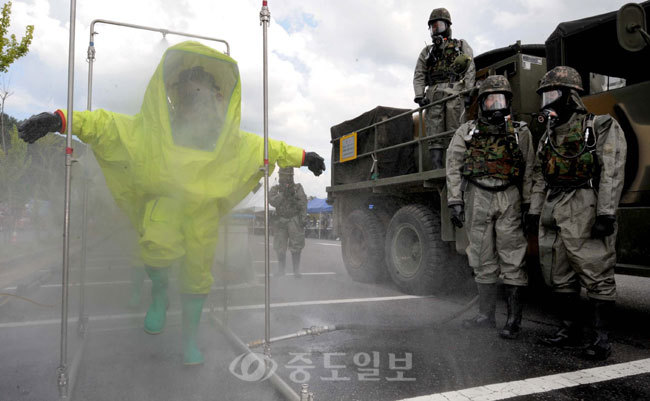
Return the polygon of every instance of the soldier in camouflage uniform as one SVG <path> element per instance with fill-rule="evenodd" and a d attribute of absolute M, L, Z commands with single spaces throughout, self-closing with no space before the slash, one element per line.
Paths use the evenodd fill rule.
<path fill-rule="evenodd" d="M 296 277 L 301 277 L 299 270 L 301 252 L 305 245 L 305 233 L 304 229 L 306 221 L 307 199 L 301 184 L 295 184 L 293 180 L 293 167 L 279 169 L 279 184 L 269 190 L 269 203 L 275 207 L 275 218 L 273 227 L 274 245 L 279 264 L 279 275 L 285 275 L 286 253 L 288 247 L 292 255 L 293 270 Z"/>
<path fill-rule="evenodd" d="M 464 39 L 451 39 L 451 18 L 449 12 L 444 8 L 437 8 L 431 12 L 428 24 L 433 43 L 424 47 L 419 56 L 416 64 L 413 81 L 415 100 L 421 107 L 433 102 L 473 87 L 475 82 L 475 68 L 472 49 Z M 465 120 L 465 112 L 464 101 L 462 97 L 458 97 L 443 103 L 439 103 L 428 108 L 423 115 L 426 127 L 426 135 L 430 136 L 451 130 L 456 130 Z M 433 169 L 443 168 L 443 152 L 449 142 L 449 137 L 439 137 L 430 141 L 431 152 Z"/>
<path fill-rule="evenodd" d="M 531 134 L 524 122 L 515 122 L 510 120 L 512 92 L 508 80 L 500 75 L 486 77 L 479 90 L 479 118 L 463 124 L 455 133 L 447 150 L 447 193 L 452 223 L 460 228 L 465 220 L 465 208 L 467 212 L 467 228 L 469 244 L 466 250 L 469 262 L 474 271 L 479 294 L 479 311 L 476 316 L 463 322 L 464 327 L 495 327 L 496 288 L 498 279 L 502 279 L 507 297 L 508 314 L 505 326 L 499 333 L 503 338 L 514 339 L 519 335 L 522 315 L 521 289 L 528 284 L 527 272 L 523 269 L 527 245 L 523 229 L 522 210 L 528 207 L 530 200 L 532 166 L 534 162 L 534 147 Z"/>
<path fill-rule="evenodd" d="M 606 359 L 611 353 L 606 324 L 614 306 L 616 291 L 614 274 L 616 227 L 616 209 L 623 189 L 626 152 L 626 141 L 620 125 L 609 115 L 595 115 L 588 113 L 579 96 L 583 89 L 580 75 L 572 68 L 559 65 L 542 77 L 538 91 L 542 96 L 542 115 L 547 117 L 547 129 L 539 143 L 533 177 L 534 182 L 530 212 L 526 222 L 530 230 L 539 232 L 539 244 L 540 260 L 545 281 L 553 289 L 555 301 L 562 321 L 560 329 L 553 335 L 542 340 L 545 344 L 557 346 L 582 345 L 582 329 L 578 323 L 580 317 L 579 298 L 581 285 L 586 289 L 590 307 L 591 338 L 582 356 L 591 359 Z"/>

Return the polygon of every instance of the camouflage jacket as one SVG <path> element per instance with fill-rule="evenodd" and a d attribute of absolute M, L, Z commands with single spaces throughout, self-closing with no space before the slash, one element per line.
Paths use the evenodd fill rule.
<path fill-rule="evenodd" d="M 449 39 L 443 46 L 442 52 L 433 52 L 437 55 L 435 63 L 428 62 L 433 45 L 428 45 L 423 48 L 418 58 L 415 68 L 413 82 L 415 96 L 420 97 L 424 96 L 426 88 L 440 82 L 449 82 L 452 77 L 454 82 L 463 81 L 465 90 L 474 86 L 476 73 L 472 49 L 465 40 Z M 469 66 L 462 76 L 455 76 L 450 69 L 455 57 L 461 53 L 467 55 L 471 60 Z"/>
<path fill-rule="evenodd" d="M 272 187 L 269 191 L 269 204 L 275 207 L 275 215 L 280 218 L 287 219 L 297 218 L 301 221 L 305 221 L 307 206 L 307 199 L 305 193 L 301 184 L 293 184 L 293 187 L 287 191 L 282 191 L 279 185 Z"/>
<path fill-rule="evenodd" d="M 594 121 L 594 128 L 596 141 L 595 158 L 598 165 L 598 177 L 594 177 L 598 183 L 597 190 L 598 198 L 596 209 L 596 215 L 615 215 L 617 206 L 621 196 L 623 187 L 627 146 L 623 131 L 619 124 L 610 115 L 596 115 Z M 533 183 L 530 214 L 540 214 L 546 195 L 547 184 L 544 174 L 559 166 L 548 166 L 544 156 L 545 137 L 550 134 L 556 145 L 561 146 L 572 136 L 576 122 L 580 123 L 582 133 L 582 123 L 585 114 L 574 113 L 568 122 L 553 129 L 551 133 L 546 133 L 540 141 L 533 171 Z"/>
<path fill-rule="evenodd" d="M 477 125 L 477 121 L 473 120 L 465 123 L 458 128 L 453 136 L 447 149 L 446 168 L 447 197 L 448 205 L 460 204 L 464 204 L 462 190 L 463 172 L 465 168 L 467 153 L 471 153 L 471 149 L 474 135 L 470 135 Z M 522 203 L 529 203 L 532 184 L 531 175 L 535 157 L 535 152 L 532 140 L 532 136 L 526 124 L 522 122 L 513 122 L 518 140 L 518 149 L 521 154 L 522 160 L 519 168 L 518 179 L 521 184 L 522 194 Z M 511 134 L 496 132 L 486 136 L 500 137 L 505 137 Z M 511 179 L 505 179 L 502 183 L 509 183 Z M 497 156 L 495 153 L 489 156 L 492 157 Z M 511 156 L 504 154 L 505 158 Z M 513 150 L 513 154 L 519 153 Z M 490 140 L 486 138 L 486 143 Z"/>

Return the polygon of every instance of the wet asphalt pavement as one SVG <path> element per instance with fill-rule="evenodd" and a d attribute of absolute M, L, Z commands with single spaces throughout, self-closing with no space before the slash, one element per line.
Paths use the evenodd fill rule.
<path fill-rule="evenodd" d="M 474 310 L 443 325 L 439 323 L 454 314 L 476 295 L 471 281 L 433 297 L 407 297 L 389 283 L 367 284 L 352 282 L 344 270 L 338 241 L 309 239 L 302 258 L 303 277 L 272 277 L 271 337 L 286 335 L 314 326 L 357 324 L 356 330 L 342 330 L 273 343 L 271 349 L 275 372 L 298 392 L 305 381 L 317 400 L 398 400 L 418 397 L 422 399 L 501 399 L 517 395 L 503 391 L 486 398 L 472 396 L 474 388 L 587 370 L 602 367 L 602 372 L 618 372 L 618 378 L 562 387 L 512 398 L 518 400 L 650 400 L 650 373 L 622 372 L 629 363 L 650 359 L 650 279 L 617 275 L 620 296 L 612 336 L 614 354 L 605 362 L 590 362 L 578 358 L 579 350 L 552 349 L 538 344 L 539 337 L 555 330 L 555 321 L 549 314 L 542 296 L 530 296 L 524 314 L 524 331 L 517 340 L 502 340 L 493 329 L 466 331 L 460 322 Z M 206 358 L 205 366 L 182 367 L 181 358 L 179 300 L 172 281 L 167 327 L 161 335 L 149 336 L 142 329 L 142 319 L 149 300 L 150 282 L 145 281 L 141 306 L 133 310 L 126 307 L 131 291 L 129 258 L 117 243 L 88 250 L 84 311 L 90 318 L 72 399 L 86 400 L 283 400 L 267 381 L 253 381 L 258 365 L 242 366 L 241 354 L 207 318 L 208 312 L 204 313 L 199 335 L 200 346 Z M 33 278 L 39 282 L 21 294 L 42 305 L 11 299 L 0 307 L 0 400 L 57 400 L 56 369 L 59 364 L 60 334 L 60 266 L 48 266 Z M 216 281 L 205 308 L 214 307 L 222 320 L 225 299 L 228 304 L 227 324 L 244 343 L 264 338 L 263 237 L 251 235 L 247 254 L 253 267 L 228 274 L 236 280 L 225 294 L 222 284 Z M 70 287 L 69 364 L 84 343 L 76 333 L 80 294 L 79 286 Z M 496 313 L 499 327 L 505 321 L 505 304 L 500 302 Z M 79 281 L 79 268 L 73 264 L 71 283 Z M 9 283 L 0 283 L 6 293 L 18 290 Z"/>

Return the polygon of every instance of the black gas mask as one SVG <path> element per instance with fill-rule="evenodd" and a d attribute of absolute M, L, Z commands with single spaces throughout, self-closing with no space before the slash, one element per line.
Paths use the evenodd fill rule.
<path fill-rule="evenodd" d="M 442 20 L 436 20 L 429 23 L 429 32 L 431 36 L 433 43 L 436 48 L 440 48 L 444 42 L 444 38 L 448 37 L 448 31 L 449 25 L 446 21 Z"/>
<path fill-rule="evenodd" d="M 480 99 L 480 105 L 481 117 L 489 124 L 499 126 L 505 124 L 505 117 L 511 114 L 510 107 L 510 98 L 504 93 L 489 93 Z"/>
<path fill-rule="evenodd" d="M 538 121 L 541 123 L 546 124 L 550 121 L 551 126 L 561 125 L 569 120 L 575 109 L 570 101 L 570 90 L 563 88 L 553 88 L 542 92 L 541 109 L 540 107 L 541 112 L 538 116 Z"/>

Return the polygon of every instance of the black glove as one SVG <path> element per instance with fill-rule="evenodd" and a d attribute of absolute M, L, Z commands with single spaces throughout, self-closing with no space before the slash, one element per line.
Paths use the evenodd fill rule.
<path fill-rule="evenodd" d="M 464 206 L 460 204 L 456 204 L 454 205 L 450 205 L 449 207 L 451 215 L 451 221 L 453 225 L 459 228 L 463 228 L 463 222 L 465 221 Z"/>
<path fill-rule="evenodd" d="M 428 98 L 420 96 L 416 97 L 414 100 L 415 104 L 416 103 L 421 107 L 428 105 L 430 102 Z"/>
<path fill-rule="evenodd" d="M 316 176 L 319 176 L 326 168 L 323 158 L 314 152 L 306 152 L 303 164 L 303 166 L 307 166 L 310 171 Z"/>
<path fill-rule="evenodd" d="M 526 234 L 530 236 L 538 235 L 540 219 L 540 214 L 526 214 L 525 216 L 524 227 Z"/>
<path fill-rule="evenodd" d="M 32 116 L 19 125 L 18 130 L 20 138 L 29 143 L 33 143 L 50 132 L 59 132 L 62 127 L 62 119 L 58 113 L 52 113 L 44 112 L 37 115 Z"/>
<path fill-rule="evenodd" d="M 614 225 L 616 221 L 616 217 L 613 215 L 597 215 L 593 225 L 591 229 L 591 237 L 595 239 L 603 238 L 613 234 L 614 232 Z"/>

